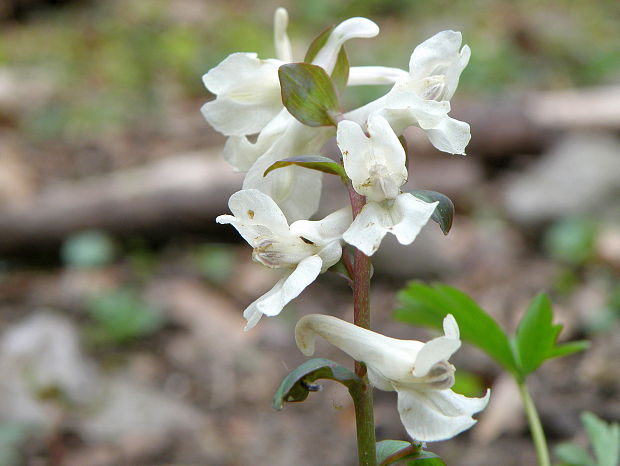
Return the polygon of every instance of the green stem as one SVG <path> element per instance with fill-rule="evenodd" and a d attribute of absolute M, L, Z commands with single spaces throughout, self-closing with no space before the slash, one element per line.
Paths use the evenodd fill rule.
<path fill-rule="evenodd" d="M 376 443 L 373 404 L 372 387 L 369 383 L 364 363 L 355 362 L 355 372 L 365 382 L 362 388 L 351 391 L 355 409 L 359 466 L 376 466 Z M 370 329 L 370 304 L 369 297 L 371 262 L 369 257 L 356 249 L 354 258 L 353 281 L 354 313 L 354 324 L 364 328 Z M 365 198 L 350 188 L 349 191 L 354 218 L 358 214 L 365 203 Z"/>
<path fill-rule="evenodd" d="M 367 376 L 363 376 L 364 384 L 358 385 L 350 391 L 354 404 L 356 419 L 357 442 L 358 452 L 358 460 L 360 466 L 376 466 L 376 445 L 373 406 L 373 398 L 372 387 L 368 382 Z"/>
<path fill-rule="evenodd" d="M 517 382 L 520 394 L 523 402 L 529 425 L 532 438 L 534 442 L 538 458 L 539 466 L 550 466 L 550 461 L 548 449 L 545 436 L 539 416 L 534 403 L 529 392 L 525 382 Z"/>

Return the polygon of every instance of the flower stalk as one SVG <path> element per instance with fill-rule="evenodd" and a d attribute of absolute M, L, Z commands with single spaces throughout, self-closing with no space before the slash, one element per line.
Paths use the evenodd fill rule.
<path fill-rule="evenodd" d="M 547 443 L 540 419 L 536 408 L 525 382 L 517 382 L 520 394 L 523 402 L 531 433 L 535 446 L 539 466 L 550 466 L 550 461 Z"/>

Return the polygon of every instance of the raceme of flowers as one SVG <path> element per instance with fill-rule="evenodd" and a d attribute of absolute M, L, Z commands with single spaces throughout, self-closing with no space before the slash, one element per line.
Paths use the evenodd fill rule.
<path fill-rule="evenodd" d="M 440 32 L 416 47 L 411 56 L 408 70 L 378 66 L 354 66 L 349 68 L 347 86 L 392 84 L 392 88 L 383 96 L 358 108 L 345 111 L 336 118 L 337 124 L 322 126 L 306 126 L 283 105 L 279 73 L 280 66 L 294 62 L 294 54 L 287 33 L 288 13 L 280 7 L 274 17 L 275 58 L 260 59 L 255 53 L 233 53 L 203 76 L 203 83 L 216 98 L 203 106 L 202 114 L 215 129 L 228 137 L 223 154 L 234 170 L 246 173 L 242 189 L 231 196 L 229 205 L 232 215 L 220 215 L 216 222 L 232 225 L 253 248 L 253 259 L 266 267 L 282 269 L 283 275 L 273 288 L 248 306 L 244 312 L 247 330 L 255 326 L 263 315 L 275 316 L 321 274 L 340 261 L 346 242 L 369 256 L 377 251 L 385 235 L 391 232 L 403 246 L 412 243 L 433 214 L 438 203 L 424 201 L 401 189 L 408 177 L 406 152 L 398 138 L 408 126 L 416 126 L 422 129 L 435 147 L 445 152 L 463 155 L 470 138 L 469 125 L 449 117 L 451 99 L 470 56 L 469 47 L 461 45 L 461 33 L 453 31 Z M 446 335 L 425 343 L 392 339 L 329 316 L 311 315 L 301 319 L 296 328 L 297 344 L 306 355 L 314 352 L 314 335 L 321 336 L 367 366 L 371 383 L 383 390 L 395 390 L 398 394 L 398 409 L 403 423 L 412 437 L 422 441 L 439 440 L 451 437 L 473 425 L 472 415 L 485 407 L 489 397 L 478 399 L 466 398 L 451 391 L 454 368 L 446 361 L 460 345 L 458 327 L 451 315 L 443 322 Z M 319 154 L 326 142 L 335 136 L 341 153 L 341 162 L 350 187 L 367 201 L 355 219 L 348 205 L 319 220 L 310 220 L 319 208 L 323 172 L 292 163 L 272 170 L 274 163 L 293 157 Z M 346 20 L 334 27 L 313 56 L 311 64 L 321 67 L 328 76 L 335 70 L 343 44 L 352 39 L 371 38 L 379 34 L 379 27 L 369 19 L 356 17 Z"/>

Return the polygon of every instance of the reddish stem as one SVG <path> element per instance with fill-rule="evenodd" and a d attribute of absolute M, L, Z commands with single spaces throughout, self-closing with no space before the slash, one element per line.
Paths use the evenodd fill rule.
<path fill-rule="evenodd" d="M 375 448 L 376 440 L 375 436 L 372 388 L 368 381 L 366 365 L 355 361 L 355 373 L 365 382 L 362 389 L 352 394 L 355 406 L 359 465 L 364 466 L 376 466 Z M 369 296 L 371 259 L 357 248 L 354 255 L 353 276 L 354 320 L 355 325 L 368 329 L 370 328 L 370 307 Z M 349 183 L 348 188 L 354 218 L 360 213 L 366 201 L 365 197 L 355 192 Z"/>

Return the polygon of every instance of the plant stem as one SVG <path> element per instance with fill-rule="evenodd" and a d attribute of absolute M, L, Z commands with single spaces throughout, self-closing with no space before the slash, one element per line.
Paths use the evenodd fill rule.
<path fill-rule="evenodd" d="M 548 449 L 545 436 L 537 410 L 526 385 L 525 381 L 521 382 L 517 382 L 520 394 L 523 402 L 529 425 L 532 438 L 534 442 L 538 458 L 539 466 L 550 466 L 550 461 Z"/>
<path fill-rule="evenodd" d="M 358 451 L 358 460 L 360 466 L 376 466 L 376 445 L 373 406 L 373 400 L 372 387 L 368 382 L 367 375 L 363 377 L 365 383 L 357 388 L 350 390 L 350 393 L 353 398 L 356 418 L 357 443 Z"/>
<path fill-rule="evenodd" d="M 354 403 L 356 419 L 359 466 L 376 466 L 376 444 L 373 405 L 372 387 L 369 383 L 364 363 L 355 362 L 355 372 L 364 382 L 363 388 L 351 392 Z M 371 263 L 370 258 L 356 248 L 354 258 L 353 281 L 354 315 L 354 324 L 364 328 L 370 329 L 370 305 L 369 296 Z M 349 192 L 354 218 L 360 212 L 365 202 L 365 198 L 349 187 Z"/>

